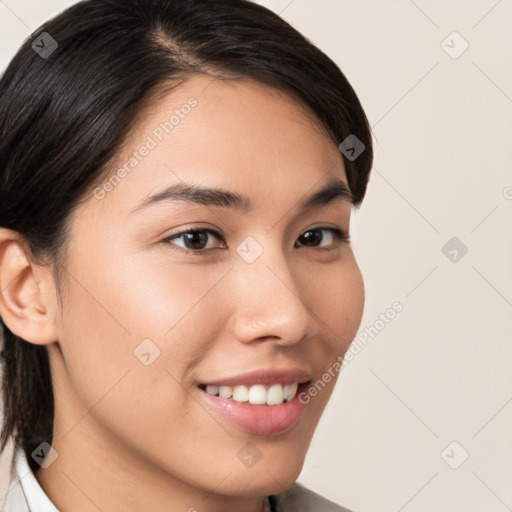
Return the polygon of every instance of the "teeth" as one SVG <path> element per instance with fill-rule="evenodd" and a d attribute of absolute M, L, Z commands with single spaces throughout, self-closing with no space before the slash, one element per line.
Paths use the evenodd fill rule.
<path fill-rule="evenodd" d="M 249 395 L 248 399 L 249 403 L 254 404 L 259 404 L 261 405 L 266 403 L 267 393 L 265 387 L 262 385 L 254 385 L 249 388 Z"/>
<path fill-rule="evenodd" d="M 233 393 L 233 388 L 228 386 L 219 386 L 219 396 L 222 398 L 231 398 Z"/>
<path fill-rule="evenodd" d="M 251 404 L 259 404 L 276 405 L 293 399 L 296 393 L 299 384 L 297 383 L 283 385 L 279 384 L 274 384 L 268 387 L 259 384 L 248 387 L 243 385 L 231 387 L 232 386 L 218 386 L 210 385 L 206 386 L 207 393 L 227 399 L 232 399 L 239 402 L 248 402 Z"/>
<path fill-rule="evenodd" d="M 214 395 L 218 395 L 219 393 L 219 386 L 212 386 L 208 385 L 207 387 L 206 385 L 206 391 L 210 394 Z"/>
<path fill-rule="evenodd" d="M 267 392 L 266 401 L 267 405 L 272 405 L 279 404 L 283 402 L 284 394 L 283 387 L 279 384 L 275 384 L 270 387 Z"/>
<path fill-rule="evenodd" d="M 249 390 L 250 389 L 245 386 L 241 385 L 242 386 L 237 386 L 233 388 L 233 394 L 232 396 L 233 400 L 240 402 L 245 402 L 249 400 Z"/>

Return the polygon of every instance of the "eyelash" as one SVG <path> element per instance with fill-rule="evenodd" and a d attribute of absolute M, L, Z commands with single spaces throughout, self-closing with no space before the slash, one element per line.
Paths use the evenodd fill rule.
<path fill-rule="evenodd" d="M 172 241 L 186 234 L 201 233 L 208 233 L 220 240 L 222 237 L 218 232 L 209 228 L 195 228 L 193 229 L 188 229 L 172 235 L 162 240 L 162 242 L 170 245 L 172 249 L 183 253 L 196 255 L 199 256 L 206 256 L 208 252 L 209 252 L 215 249 L 206 249 L 196 250 L 185 248 L 172 244 Z M 317 227 L 311 228 L 302 233 L 301 236 L 305 233 L 313 231 L 322 231 L 327 230 L 332 232 L 337 241 L 343 244 L 347 244 L 351 242 L 350 235 L 341 229 L 325 226 L 321 226 Z M 333 250 L 334 247 L 330 248 L 326 250 Z M 327 249 L 320 247 L 322 251 Z"/>

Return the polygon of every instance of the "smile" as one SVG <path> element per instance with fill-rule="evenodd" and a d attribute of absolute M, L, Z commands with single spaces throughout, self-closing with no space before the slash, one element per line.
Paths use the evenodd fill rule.
<path fill-rule="evenodd" d="M 271 436 L 285 433 L 297 425 L 300 421 L 306 406 L 298 398 L 299 393 L 306 390 L 311 380 L 301 383 L 264 385 L 260 384 L 250 386 L 238 385 L 240 386 L 198 385 L 201 399 L 221 421 L 226 421 L 248 433 L 260 436 Z"/>
<path fill-rule="evenodd" d="M 288 402 L 292 400 L 296 394 L 299 384 L 296 382 L 289 384 L 276 384 L 268 385 L 256 384 L 249 387 L 244 385 L 234 386 L 226 386 L 206 385 L 199 386 L 209 394 L 214 396 L 218 396 L 225 399 L 230 399 L 239 402 L 248 402 L 255 405 L 276 405 Z"/>

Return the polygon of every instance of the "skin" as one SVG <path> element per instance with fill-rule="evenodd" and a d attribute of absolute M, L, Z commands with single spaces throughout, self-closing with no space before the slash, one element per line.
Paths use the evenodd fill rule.
<path fill-rule="evenodd" d="M 141 511 L 260 512 L 264 496 L 290 487 L 300 474 L 310 442 L 336 381 L 334 377 L 306 406 L 298 425 L 278 436 L 254 436 L 240 429 L 202 403 L 197 383 L 262 368 L 297 366 L 310 370 L 317 381 L 346 350 L 359 329 L 364 303 L 364 284 L 350 243 L 336 240 L 329 229 L 316 232 L 321 241 L 308 245 L 301 236 L 310 229 L 327 226 L 349 232 L 350 204 L 341 200 L 305 213 L 298 210 L 299 200 L 320 188 L 329 174 L 347 182 L 343 159 L 334 141 L 313 121 L 310 113 L 292 97 L 249 80 L 227 82 L 196 76 L 157 101 L 143 113 L 111 167 L 110 177 L 171 113 L 194 96 L 199 104 L 119 183 L 100 200 L 91 195 L 72 216 L 69 259 L 65 265 L 62 312 L 59 307 L 51 269 L 34 264 L 12 231 L 0 229 L 1 314 L 11 331 L 32 343 L 48 346 L 56 402 L 53 447 L 59 456 L 47 469 L 37 468 L 36 479 L 61 511 Z M 223 188 L 247 196 L 255 208 L 250 213 L 183 202 L 159 203 L 131 214 L 133 208 L 152 193 L 178 181 Z M 186 253 L 186 239 L 162 240 L 187 228 L 209 227 L 221 234 L 220 240 L 209 234 L 204 256 Z M 250 265 L 234 250 L 249 235 L 263 247 L 263 253 Z M 146 367 L 134 355 L 134 350 L 147 337 L 160 349 L 160 356 Z M 261 453 L 261 459 L 250 469 L 240 462 L 236 453 L 250 441 Z M 298 238 L 304 245 L 293 247 Z"/>

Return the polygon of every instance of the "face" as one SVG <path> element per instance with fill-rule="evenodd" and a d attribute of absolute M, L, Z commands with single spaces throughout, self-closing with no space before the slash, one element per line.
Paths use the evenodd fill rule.
<path fill-rule="evenodd" d="M 186 485 L 235 496 L 277 493 L 297 479 L 314 432 L 338 377 L 338 362 L 357 332 L 365 300 L 363 282 L 350 243 L 336 234 L 348 233 L 351 205 L 342 188 L 347 182 L 343 161 L 335 143 L 312 120 L 305 109 L 287 95 L 251 81 L 222 82 L 196 76 L 158 100 L 141 117 L 101 183 L 72 217 L 69 259 L 66 265 L 63 310 L 58 322 L 58 342 L 48 345 L 56 396 L 54 448 L 64 454 L 72 450 L 101 459 L 104 465 L 121 464 L 153 479 L 157 474 Z M 307 381 L 287 403 L 259 404 L 213 396 L 204 389 L 205 385 L 229 387 L 245 384 L 252 401 L 282 401 L 282 385 Z M 206 194 L 195 203 L 190 186 L 228 190 L 229 195 Z M 330 183 L 335 193 L 323 194 L 318 201 L 307 201 Z M 236 397 L 247 398 L 245 388 L 239 387 Z M 324 383 L 308 392 L 319 379 Z"/>

